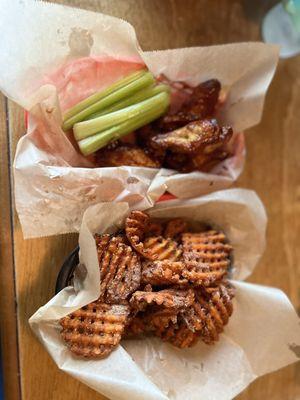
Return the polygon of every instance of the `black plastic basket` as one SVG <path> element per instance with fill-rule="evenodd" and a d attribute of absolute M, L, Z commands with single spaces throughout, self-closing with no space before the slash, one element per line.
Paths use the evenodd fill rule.
<path fill-rule="evenodd" d="M 69 255 L 63 264 L 58 275 L 55 288 L 55 294 L 56 294 L 66 287 L 70 285 L 73 277 L 74 276 L 74 272 L 79 263 L 79 246 L 77 246 Z"/>

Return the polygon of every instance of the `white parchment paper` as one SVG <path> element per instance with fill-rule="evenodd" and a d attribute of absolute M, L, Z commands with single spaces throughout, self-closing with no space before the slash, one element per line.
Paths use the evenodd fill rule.
<path fill-rule="evenodd" d="M 79 237 L 81 267 L 72 287 L 65 288 L 31 317 L 30 322 L 32 328 L 59 368 L 106 396 L 114 400 L 142 399 L 169 400 L 197 400 L 201 399 L 214 400 L 228 400 L 233 398 L 258 376 L 273 371 L 297 360 L 296 351 L 300 343 L 300 332 L 299 321 L 293 308 L 287 297 L 277 289 L 246 283 L 236 279 L 243 279 L 252 272 L 264 249 L 264 241 L 266 222 L 264 207 L 254 192 L 240 189 L 233 189 L 217 192 L 192 200 L 172 200 L 157 204 L 147 211 L 154 217 L 170 217 L 181 216 L 194 221 L 205 222 L 223 230 L 234 247 L 234 268 L 232 272 L 233 283 L 236 288 L 236 297 L 234 301 L 234 312 L 219 342 L 212 347 L 201 343 L 190 349 L 180 350 L 155 338 L 122 341 L 121 345 L 106 359 L 87 361 L 72 355 L 60 337 L 58 319 L 97 298 L 99 294 L 99 271 L 96 248 L 93 236 L 96 232 L 113 232 L 121 227 L 131 207 L 125 203 L 100 203 L 87 209 L 84 215 Z"/>
<path fill-rule="evenodd" d="M 276 46 L 259 43 L 246 43 L 145 52 L 141 50 L 133 27 L 125 21 L 98 13 L 47 3 L 29 0 L 18 1 L 2 0 L 0 19 L 0 52 L 4 62 L 0 63 L 0 89 L 7 95 L 29 111 L 29 124 L 27 133 L 18 143 L 14 167 L 16 205 L 25 238 L 78 231 L 84 210 L 89 206 L 102 201 L 124 201 L 138 208 L 149 208 L 166 190 L 180 198 L 191 198 L 230 186 L 242 171 L 245 152 L 243 135 L 239 133 L 233 146 L 233 156 L 220 164 L 209 173 L 194 172 L 190 174 L 180 174 L 173 170 L 125 167 L 91 169 L 92 164 L 77 153 L 61 129 L 62 111 L 93 92 L 101 89 L 142 64 L 146 64 L 155 75 L 164 74 L 171 80 L 183 80 L 190 84 L 195 85 L 209 78 L 218 78 L 228 94 L 219 116 L 222 122 L 233 126 L 235 132 L 240 132 L 260 122 L 265 95 L 277 65 L 278 51 Z"/>

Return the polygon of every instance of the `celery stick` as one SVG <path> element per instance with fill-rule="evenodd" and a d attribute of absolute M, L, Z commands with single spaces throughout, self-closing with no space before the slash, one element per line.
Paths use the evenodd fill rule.
<path fill-rule="evenodd" d="M 141 102 L 117 111 L 95 118 L 91 120 L 81 122 L 74 125 L 73 130 L 75 138 L 77 141 L 93 135 L 94 134 L 119 124 L 129 119 L 139 115 L 144 111 L 153 107 L 158 104 L 164 99 L 169 99 L 169 93 L 163 92 Z"/>
<path fill-rule="evenodd" d="M 149 72 L 145 72 L 142 76 L 126 85 L 121 87 L 109 94 L 102 98 L 98 101 L 80 111 L 70 118 L 64 121 L 63 126 L 63 130 L 67 130 L 71 128 L 74 124 L 82 120 L 91 114 L 101 110 L 111 105 L 120 100 L 125 98 L 142 89 L 153 84 L 154 82 L 154 76 Z"/>
<path fill-rule="evenodd" d="M 135 72 L 117 81 L 113 84 L 102 91 L 95 93 L 87 98 L 78 103 L 67 111 L 64 116 L 64 121 L 70 118 L 104 97 L 110 94 L 124 86 L 139 78 L 144 75 L 147 71 L 146 69 L 142 69 Z"/>
<path fill-rule="evenodd" d="M 136 117 L 132 119 L 126 121 L 120 124 L 90 137 L 84 139 L 78 142 L 79 147 L 83 155 L 89 155 L 93 153 L 102 148 L 111 142 L 116 140 L 158 118 L 165 113 L 168 107 L 169 103 L 168 99 L 164 98 L 159 107 L 157 105 L 152 109 L 145 111 Z"/>
<path fill-rule="evenodd" d="M 84 120 L 89 120 L 100 116 L 106 114 L 113 112 L 132 105 L 147 99 L 156 95 L 162 92 L 170 93 L 170 86 L 163 84 L 159 84 L 159 85 L 148 87 L 134 94 L 128 98 L 126 98 L 99 112 L 90 115 Z"/>
<path fill-rule="evenodd" d="M 126 121 L 119 125 L 82 140 L 78 142 L 79 147 L 83 155 L 89 155 L 104 147 L 108 144 L 145 125 L 146 124 L 151 122 L 161 116 L 167 110 L 163 109 L 156 109 L 150 113 L 146 113 L 143 117 L 139 117 L 132 120 Z"/>

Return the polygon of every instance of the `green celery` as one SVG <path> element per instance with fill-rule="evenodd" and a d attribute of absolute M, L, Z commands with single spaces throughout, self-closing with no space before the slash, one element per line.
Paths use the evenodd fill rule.
<path fill-rule="evenodd" d="M 84 120 L 89 120 L 121 109 L 135 104 L 141 101 L 145 100 L 158 94 L 162 92 L 170 92 L 170 87 L 164 84 L 161 84 L 149 87 L 134 94 L 128 98 L 126 98 L 99 112 L 90 115 Z"/>
<path fill-rule="evenodd" d="M 119 80 L 105 89 L 92 95 L 78 103 L 67 111 L 64 115 L 64 121 L 72 117 L 86 108 L 108 95 L 119 89 L 144 75 L 148 71 L 145 69 L 141 69 Z"/>
<path fill-rule="evenodd" d="M 91 120 L 81 122 L 74 125 L 73 130 L 75 139 L 78 141 L 88 137 L 119 124 L 129 119 L 133 118 L 137 116 L 158 104 L 165 98 L 169 99 L 169 93 L 163 92 L 141 102 L 117 111 L 95 118 Z"/>
<path fill-rule="evenodd" d="M 142 71 L 144 72 L 140 76 L 129 83 L 120 87 L 115 88 L 116 83 L 103 91 L 106 93 L 100 92 L 92 96 L 99 95 L 99 100 L 88 106 L 86 106 L 74 115 L 67 119 L 64 119 L 63 126 L 63 130 L 66 131 L 72 128 L 74 124 L 83 120 L 91 114 L 99 111 L 127 97 L 140 90 L 153 84 L 154 83 L 154 79 L 153 75 L 149 72 Z M 112 86 L 114 86 L 114 90 L 110 90 Z"/>
<path fill-rule="evenodd" d="M 135 117 L 124 122 L 92 136 L 79 141 L 78 144 L 81 151 L 83 155 L 89 155 L 106 146 L 106 145 L 147 124 L 158 118 L 165 113 L 169 105 L 169 96 L 164 96 L 161 100 L 159 105 L 156 105 L 150 109 L 144 111 Z"/>

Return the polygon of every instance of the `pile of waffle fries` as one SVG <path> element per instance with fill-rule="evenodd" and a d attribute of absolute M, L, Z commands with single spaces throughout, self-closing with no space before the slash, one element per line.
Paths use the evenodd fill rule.
<path fill-rule="evenodd" d="M 105 357 L 119 344 L 122 338 L 129 338 L 145 335 L 153 335 L 180 348 L 190 347 L 200 339 L 207 344 L 212 344 L 217 341 L 233 310 L 232 300 L 234 296 L 234 289 L 226 279 L 230 265 L 232 247 L 228 242 L 224 233 L 208 228 L 198 232 L 190 232 L 187 221 L 179 218 L 166 221 L 151 219 L 146 213 L 139 211 L 132 211 L 125 221 L 125 229 L 113 235 L 95 235 L 100 271 L 100 297 L 95 301 L 68 315 L 60 320 L 61 334 L 69 348 L 76 355 L 89 358 Z"/>

